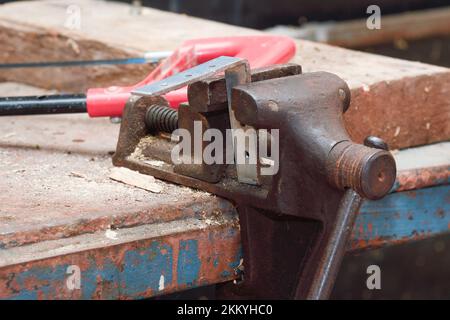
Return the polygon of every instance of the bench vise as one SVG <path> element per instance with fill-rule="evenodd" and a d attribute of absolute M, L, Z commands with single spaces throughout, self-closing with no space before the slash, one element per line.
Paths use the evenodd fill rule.
<path fill-rule="evenodd" d="M 363 145 L 352 142 L 344 126 L 343 115 L 350 103 L 350 91 L 346 83 L 336 75 L 325 72 L 302 73 L 301 66 L 294 64 L 278 65 L 251 71 L 246 60 L 232 57 L 220 57 L 156 83 L 135 89 L 125 108 L 116 152 L 113 158 L 113 163 L 171 182 L 203 190 L 228 199 L 236 205 L 239 216 L 243 254 L 243 265 L 236 270 L 238 282 L 218 285 L 217 296 L 223 298 L 294 299 L 326 299 L 331 292 L 362 198 L 378 199 L 390 192 L 396 177 L 396 164 L 385 143 L 376 137 L 368 137 Z M 188 84 L 188 101 L 177 110 L 169 108 L 163 95 Z"/>

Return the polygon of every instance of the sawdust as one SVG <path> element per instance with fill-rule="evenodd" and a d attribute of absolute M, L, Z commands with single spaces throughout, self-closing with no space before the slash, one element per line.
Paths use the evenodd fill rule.
<path fill-rule="evenodd" d="M 146 136 L 142 138 L 141 139 L 133 152 L 127 157 L 130 159 L 144 161 L 151 161 L 151 159 L 148 159 L 143 153 L 143 149 L 148 145 L 152 143 L 156 138 L 152 136 Z"/>

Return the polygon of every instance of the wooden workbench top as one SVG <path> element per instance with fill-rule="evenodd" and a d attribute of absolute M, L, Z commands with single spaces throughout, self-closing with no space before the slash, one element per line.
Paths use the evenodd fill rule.
<path fill-rule="evenodd" d="M 109 176 L 112 165 L 111 156 L 115 149 L 120 125 L 111 123 L 108 119 L 91 119 L 86 115 L 58 115 L 47 116 L 0 117 L 0 247 L 4 248 L 102 230 L 121 228 L 138 224 L 157 223 L 173 220 L 181 217 L 202 216 L 206 217 L 217 208 L 231 206 L 226 202 L 206 193 L 184 187 L 162 182 L 158 182 L 164 189 L 158 194 L 150 192 L 111 180 Z M 17 84 L 0 84 L 0 96 L 10 93 L 12 88 L 16 94 L 41 94 L 43 90 Z"/>

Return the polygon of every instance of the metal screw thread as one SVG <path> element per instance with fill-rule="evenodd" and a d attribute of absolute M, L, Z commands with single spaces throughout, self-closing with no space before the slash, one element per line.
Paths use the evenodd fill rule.
<path fill-rule="evenodd" d="M 171 133 L 178 128 L 178 111 L 169 107 L 161 105 L 153 105 L 149 107 L 146 113 L 145 120 L 146 125 L 149 130 L 155 132 L 162 132 Z"/>
<path fill-rule="evenodd" d="M 373 200 L 381 198 L 388 193 L 395 181 L 396 173 L 395 161 L 391 154 L 385 150 L 377 149 L 353 143 L 349 141 L 344 141 L 339 143 L 331 150 L 328 163 L 328 178 L 331 184 L 340 189 L 351 188 L 357 192 L 363 197 Z"/>

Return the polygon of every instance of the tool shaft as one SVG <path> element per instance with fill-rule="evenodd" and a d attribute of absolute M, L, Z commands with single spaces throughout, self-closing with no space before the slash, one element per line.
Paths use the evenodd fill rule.
<path fill-rule="evenodd" d="M 54 95 L 32 96 L 14 97 L 0 98 L 0 116 L 25 115 L 50 114 L 65 113 L 84 113 L 87 111 L 86 106 L 86 95 L 82 94 L 70 94 L 65 95 Z"/>
<path fill-rule="evenodd" d="M 32 68 L 55 67 L 71 67 L 82 66 L 105 65 L 114 65 L 135 64 L 156 63 L 165 58 L 169 56 L 173 52 L 169 51 L 160 51 L 156 52 L 147 52 L 141 57 L 122 58 L 112 59 L 88 60 L 79 60 L 57 61 L 26 62 L 12 63 L 6 63 L 0 64 L 0 69 L 23 68 Z"/>

